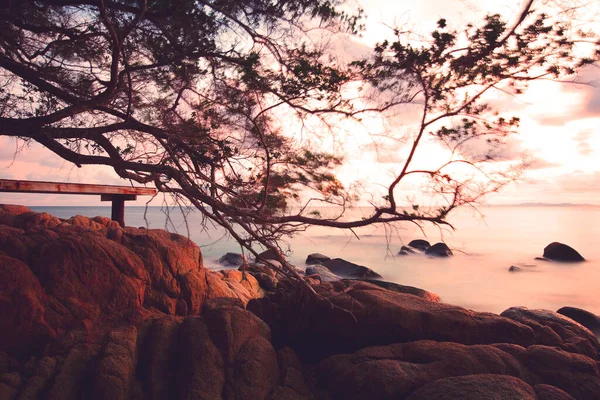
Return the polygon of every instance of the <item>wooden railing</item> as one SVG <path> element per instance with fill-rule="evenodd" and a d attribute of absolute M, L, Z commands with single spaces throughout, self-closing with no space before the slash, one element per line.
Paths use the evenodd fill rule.
<path fill-rule="evenodd" d="M 0 179 L 0 192 L 44 193 L 55 194 L 101 195 L 101 201 L 112 201 L 111 218 L 116 221 L 122 226 L 124 226 L 124 207 L 125 201 L 136 200 L 138 195 L 155 195 L 157 190 L 152 188 L 88 184 L 33 181 L 17 180 Z"/>

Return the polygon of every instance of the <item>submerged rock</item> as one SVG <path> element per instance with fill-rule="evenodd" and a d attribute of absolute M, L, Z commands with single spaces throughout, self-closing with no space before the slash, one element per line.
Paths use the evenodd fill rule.
<path fill-rule="evenodd" d="M 335 258 L 322 263 L 322 265 L 329 269 L 333 273 L 340 276 L 350 278 L 382 278 L 382 276 L 377 273 L 369 268 L 349 262 L 340 258 Z"/>
<path fill-rule="evenodd" d="M 425 254 L 430 256 L 439 257 L 448 257 L 453 255 L 452 251 L 450 249 L 446 244 L 442 242 L 438 242 L 425 250 Z"/>
<path fill-rule="evenodd" d="M 331 259 L 331 258 L 325 255 L 318 253 L 313 253 L 308 255 L 306 261 L 304 262 L 308 265 L 311 265 L 320 264 Z"/>
<path fill-rule="evenodd" d="M 544 248 L 543 257 L 554 261 L 571 262 L 581 262 L 585 260 L 576 250 L 569 246 L 565 244 L 557 242 L 553 242 Z"/>
<path fill-rule="evenodd" d="M 343 278 L 337 275 L 332 272 L 327 268 L 322 265 L 313 265 L 306 268 L 306 276 L 317 275 L 320 277 L 321 281 L 325 281 L 327 282 L 331 281 L 335 281 L 343 279 Z"/>
<path fill-rule="evenodd" d="M 400 251 L 399 251 L 398 255 L 405 255 L 414 254 L 418 252 L 414 249 L 408 246 L 402 246 Z"/>
<path fill-rule="evenodd" d="M 431 245 L 430 244 L 427 240 L 420 239 L 416 239 L 411 241 L 408 245 L 409 246 L 413 248 L 418 250 L 423 251 L 427 250 Z"/>
<path fill-rule="evenodd" d="M 234 253 L 228 252 L 219 259 L 219 263 L 224 266 L 229 267 L 239 267 L 245 263 L 247 258 L 243 255 L 238 253 Z"/>

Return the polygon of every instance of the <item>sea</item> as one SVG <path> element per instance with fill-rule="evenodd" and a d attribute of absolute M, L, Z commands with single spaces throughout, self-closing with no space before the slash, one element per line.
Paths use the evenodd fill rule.
<path fill-rule="evenodd" d="M 339 257 L 375 270 L 387 281 L 418 287 L 438 294 L 444 302 L 479 311 L 499 313 L 510 307 L 519 306 L 556 310 L 564 306 L 579 307 L 600 315 L 600 206 L 584 206 L 562 205 L 558 206 L 527 205 L 523 206 L 492 206 L 457 210 L 449 219 L 455 229 L 407 223 L 397 226 L 371 226 L 354 231 L 315 227 L 286 240 L 283 247 L 287 250 L 288 260 L 299 268 L 305 268 L 305 260 L 308 254 L 318 252 L 333 258 Z M 240 246 L 216 226 L 203 226 L 200 213 L 155 207 L 126 207 L 125 216 L 127 226 L 167 229 L 188 237 L 201 247 L 206 268 L 222 269 L 217 260 L 227 252 L 241 252 Z M 453 250 L 454 256 L 447 258 L 431 258 L 421 254 L 411 255 L 397 255 L 401 247 L 414 239 L 426 239 L 433 243 L 443 241 Z M 579 251 L 588 261 L 572 264 L 534 260 L 543 254 L 544 247 L 555 241 L 567 244 Z M 68 218 L 75 215 L 110 217 L 110 207 L 30 207 L 34 211 L 47 212 L 60 218 Z M 366 213 L 366 209 L 358 208 L 351 211 L 355 216 Z M 521 267 L 521 272 L 508 272 L 511 266 Z"/>

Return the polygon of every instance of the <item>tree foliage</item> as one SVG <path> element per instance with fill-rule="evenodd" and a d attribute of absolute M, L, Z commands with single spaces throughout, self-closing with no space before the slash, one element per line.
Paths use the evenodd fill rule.
<path fill-rule="evenodd" d="M 498 15 L 488 15 L 483 22 L 456 31 L 443 18 L 429 38 L 416 40 L 397 29 L 396 38 L 377 45 L 371 57 L 340 66 L 322 40 L 336 34 L 354 34 L 361 30 L 361 10 L 344 12 L 346 5 L 326 0 L 24 0 L 3 2 L 0 17 L 0 135 L 38 142 L 74 165 L 103 165 L 112 167 L 119 176 L 170 193 L 179 202 L 195 206 L 207 220 L 222 226 L 248 250 L 257 242 L 272 248 L 280 238 L 314 225 L 350 229 L 375 223 L 418 222 L 446 223 L 446 216 L 456 207 L 478 201 L 481 196 L 513 179 L 512 175 L 487 168 L 496 160 L 492 151 L 474 158 L 460 150 L 468 140 L 484 138 L 491 147 L 518 128 L 519 119 L 500 115 L 485 100 L 486 93 L 496 89 L 519 96 L 531 80 L 565 77 L 599 57 L 594 36 L 573 30 L 567 22 L 534 10 L 534 1 L 528 2 L 514 23 L 509 24 Z M 317 117 L 325 131 L 332 118 L 356 120 L 367 114 L 385 113 L 407 104 L 418 107 L 421 119 L 411 134 L 412 141 L 381 201 L 374 201 L 372 215 L 357 220 L 323 217 L 307 207 L 325 202 L 346 208 L 355 197 L 334 175 L 343 158 L 324 152 L 302 136 L 304 120 Z M 413 159 L 425 136 L 435 137 L 451 149 L 452 157 L 431 170 L 412 169 Z M 403 208 L 401 184 L 409 175 L 423 176 L 424 190 L 437 198 L 434 207 Z M 361 102 L 348 96 L 349 89 L 362 81 Z M 468 167 L 476 173 L 452 172 L 457 163 Z M 591 42 L 592 50 L 579 51 L 581 41 Z"/>

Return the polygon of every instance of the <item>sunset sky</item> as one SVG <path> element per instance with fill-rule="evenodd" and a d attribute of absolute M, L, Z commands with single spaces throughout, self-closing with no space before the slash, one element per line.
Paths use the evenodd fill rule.
<path fill-rule="evenodd" d="M 522 98 L 513 100 L 498 96 L 497 105 L 503 112 L 510 112 L 521 117 L 520 134 L 510 141 L 505 157 L 519 158 L 525 155 L 535 161 L 521 183 L 512 185 L 488 199 L 490 204 L 522 203 L 527 202 L 600 204 L 600 105 L 600 67 L 591 67 L 584 71 L 577 79 L 597 85 L 576 85 L 552 82 L 536 82 Z M 424 32 L 432 30 L 437 20 L 444 17 L 455 27 L 470 21 L 478 21 L 487 10 L 513 16 L 519 9 L 519 0 L 491 0 L 487 1 L 451 0 L 395 1 L 370 0 L 362 2 L 367 15 L 367 29 L 362 38 L 352 40 L 349 47 L 359 53 L 376 42 L 392 36 L 390 26 L 397 25 Z M 110 184 L 127 184 L 108 168 L 96 167 L 77 168 L 39 145 L 23 148 L 17 147 L 23 144 L 0 137 L 0 178 Z M 402 147 L 385 154 L 359 144 L 348 148 L 347 163 L 340 172 L 340 177 L 346 185 L 355 180 L 374 181 L 395 169 L 396 155 L 402 158 Z M 57 195 L 31 195 L 1 193 L 0 203 L 16 203 L 30 205 L 104 205 L 97 197 Z M 432 146 L 421 156 L 424 161 L 435 155 L 436 148 Z M 145 204 L 143 199 L 137 204 Z"/>

